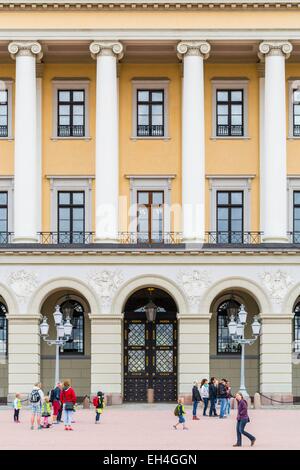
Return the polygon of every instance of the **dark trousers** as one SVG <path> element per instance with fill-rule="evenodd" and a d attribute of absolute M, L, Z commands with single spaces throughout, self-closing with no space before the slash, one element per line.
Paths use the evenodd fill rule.
<path fill-rule="evenodd" d="M 196 416 L 197 414 L 197 410 L 198 404 L 199 402 L 195 400 L 194 402 L 193 400 L 193 416 Z"/>
<path fill-rule="evenodd" d="M 237 434 L 237 445 L 241 446 L 242 444 L 242 435 L 246 436 L 251 442 L 256 439 L 255 438 L 255 437 L 249 433 L 245 431 L 245 427 L 248 422 L 249 422 L 248 419 L 242 419 L 238 421 L 237 422 L 236 430 Z"/>
<path fill-rule="evenodd" d="M 58 412 L 57 417 L 57 422 L 61 422 L 62 418 L 62 410 L 63 410 L 62 406 L 61 406 Z"/>
<path fill-rule="evenodd" d="M 20 409 L 14 409 L 14 421 L 17 422 L 19 421 L 19 415 Z"/>
<path fill-rule="evenodd" d="M 214 415 L 215 417 L 217 415 L 216 406 L 217 399 L 215 398 L 210 398 L 210 407 L 209 416 L 210 416 Z"/>
<path fill-rule="evenodd" d="M 101 413 L 100 413 L 96 411 L 96 419 L 95 417 L 96 421 L 97 423 L 100 419 Z"/>
<path fill-rule="evenodd" d="M 207 407 L 208 409 L 209 398 L 202 398 L 204 404 L 203 413 L 204 417 L 206 415 Z"/>

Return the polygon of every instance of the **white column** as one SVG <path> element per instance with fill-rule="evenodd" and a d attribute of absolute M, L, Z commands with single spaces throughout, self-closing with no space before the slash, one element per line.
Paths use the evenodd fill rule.
<path fill-rule="evenodd" d="M 264 191 L 265 184 L 264 179 L 265 171 L 264 167 L 265 163 L 265 133 L 264 129 L 265 121 L 265 110 L 264 112 L 265 104 L 265 75 L 264 77 L 265 67 L 264 62 L 260 62 L 257 66 L 257 68 L 259 79 L 259 144 L 260 166 L 260 195 L 261 193 L 260 202 L 260 231 L 264 232 L 265 217 L 266 211 L 264 206 L 265 204 L 265 197 L 262 196 Z"/>
<path fill-rule="evenodd" d="M 37 71 L 36 75 L 37 87 L 37 231 L 40 232 L 42 231 L 42 104 L 43 72 L 43 64 L 39 63 L 41 64 L 37 64 Z"/>
<path fill-rule="evenodd" d="M 265 57 L 265 86 L 264 133 L 265 137 L 264 146 L 264 163 L 263 188 L 261 188 L 261 203 L 264 213 L 264 230 L 263 241 L 270 243 L 287 242 L 287 179 L 286 156 L 286 106 L 285 59 L 288 58 L 292 50 L 292 45 L 286 41 L 266 41 L 261 43 L 259 47 L 260 57 Z"/>
<path fill-rule="evenodd" d="M 119 164 L 118 121 L 119 117 L 118 106 L 117 62 L 122 56 L 123 47 L 121 43 L 113 41 L 97 41 L 90 44 L 90 49 L 92 57 L 96 59 L 97 63 L 96 96 L 96 172 L 96 226 L 95 241 L 103 243 L 115 243 L 118 239 L 118 208 L 119 186 Z"/>
<path fill-rule="evenodd" d="M 14 230 L 15 234 L 14 241 L 20 243 L 33 243 L 37 241 L 38 199 L 37 193 L 38 183 L 38 162 L 37 139 L 37 94 L 36 71 L 36 59 L 42 58 L 42 50 L 41 45 L 37 42 L 30 41 L 20 42 L 16 41 L 9 44 L 8 49 L 11 55 L 16 61 L 15 106 L 15 130 L 14 179 Z"/>
<path fill-rule="evenodd" d="M 209 43 L 202 41 L 182 41 L 177 46 L 178 56 L 183 59 L 182 126 L 182 221 L 183 241 L 187 243 L 203 243 L 205 240 L 205 140 L 204 117 L 204 59 L 208 57 L 210 49 Z"/>

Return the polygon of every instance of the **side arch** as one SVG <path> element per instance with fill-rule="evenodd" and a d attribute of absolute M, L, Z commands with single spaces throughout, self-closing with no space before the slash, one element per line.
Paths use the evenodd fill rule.
<path fill-rule="evenodd" d="M 234 277 L 222 279 L 212 285 L 205 293 L 203 297 L 202 310 L 203 315 L 211 315 L 211 306 L 214 299 L 224 291 L 230 289 L 230 290 L 235 289 L 241 291 L 245 291 L 254 298 L 257 303 L 259 310 L 261 314 L 267 313 L 271 313 L 271 305 L 269 299 L 265 293 L 258 284 L 253 281 L 246 278 Z"/>
<path fill-rule="evenodd" d="M 282 304 L 281 313 L 284 315 L 290 315 L 292 319 L 294 315 L 294 307 L 297 300 L 300 296 L 300 283 L 298 283 L 294 286 L 293 286 L 287 294 Z"/>
<path fill-rule="evenodd" d="M 96 314 L 100 312 L 100 310 L 97 298 L 90 288 L 83 282 L 73 278 L 62 277 L 48 281 L 43 284 L 37 289 L 33 295 L 30 300 L 28 309 L 31 313 L 35 314 L 39 314 L 41 310 L 43 304 L 47 297 L 52 293 L 59 290 L 66 289 L 71 289 L 81 294 L 85 298 L 89 305 L 91 311 L 88 313 Z"/>
<path fill-rule="evenodd" d="M 17 300 L 14 295 L 7 286 L 3 285 L 5 284 L 0 283 L 0 295 L 3 299 L 7 307 L 8 313 L 7 315 L 16 315 L 20 314 L 19 307 Z"/>

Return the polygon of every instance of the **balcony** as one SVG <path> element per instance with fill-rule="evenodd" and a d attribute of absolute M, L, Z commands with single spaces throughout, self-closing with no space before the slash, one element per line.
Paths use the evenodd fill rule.
<path fill-rule="evenodd" d="M 137 128 L 137 136 L 140 137 L 149 137 L 147 136 L 156 137 L 163 137 L 164 135 L 164 126 L 162 125 L 138 125 Z"/>
<path fill-rule="evenodd" d="M 54 244 L 65 245 L 88 244 L 93 243 L 94 239 L 94 232 L 75 232 L 77 231 L 71 232 L 59 232 L 38 232 L 39 238 L 39 244 L 53 245 Z"/>
<path fill-rule="evenodd" d="M 6 137 L 8 137 L 8 127 L 5 125 L 1 125 L 0 128 L 0 136 L 1 138 Z"/>
<path fill-rule="evenodd" d="M 242 125 L 217 125 L 217 136 L 221 136 L 219 137 L 226 136 L 239 137 L 243 136 L 244 132 L 243 127 Z"/>
<path fill-rule="evenodd" d="M 144 232 L 119 232 L 119 242 L 122 244 L 148 245 L 169 244 L 178 244 L 182 243 L 182 234 L 179 232 L 156 232 L 158 233 L 152 232 L 150 235 L 148 232 L 142 233 Z"/>
<path fill-rule="evenodd" d="M 247 231 L 243 232 L 237 231 L 228 232 L 224 231 L 210 231 L 206 233 L 206 244 L 214 244 L 221 245 L 219 244 L 239 245 L 244 244 L 249 245 L 262 243 L 262 232 L 253 232 Z M 299 238 L 299 244 L 300 242 L 300 236 Z"/>
<path fill-rule="evenodd" d="M 67 125 L 59 125 L 58 128 L 58 136 L 61 137 L 84 137 L 85 133 L 85 130 L 83 125 L 71 125 L 73 126 Z"/>

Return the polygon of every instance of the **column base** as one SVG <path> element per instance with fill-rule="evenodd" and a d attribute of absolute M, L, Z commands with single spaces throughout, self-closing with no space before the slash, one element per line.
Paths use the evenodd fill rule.
<path fill-rule="evenodd" d="M 288 238 L 283 236 L 284 237 L 267 236 L 262 236 L 262 243 L 288 243 Z"/>
<path fill-rule="evenodd" d="M 27 244 L 33 243 L 35 244 L 39 242 L 38 237 L 30 237 L 14 236 L 13 241 L 13 243 L 20 243 L 24 244 L 29 243 Z"/>

